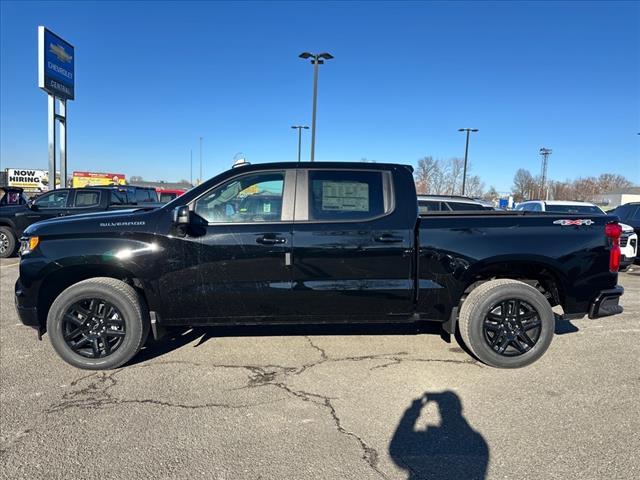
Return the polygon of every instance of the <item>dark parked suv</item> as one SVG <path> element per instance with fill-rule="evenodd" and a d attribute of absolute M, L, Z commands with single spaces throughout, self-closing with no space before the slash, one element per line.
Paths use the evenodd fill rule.
<path fill-rule="evenodd" d="M 105 187 L 66 188 L 58 189 L 42 194 L 31 202 L 27 202 L 22 196 L 20 202 L 7 205 L 0 203 L 0 258 L 7 258 L 15 253 L 19 238 L 27 227 L 36 222 L 53 218 L 83 213 L 90 213 L 118 209 L 137 207 L 155 207 L 160 206 L 156 191 L 152 188 L 128 186 L 111 186 Z M 8 201 L 11 194 L 6 194 Z"/>
<path fill-rule="evenodd" d="M 640 236 L 640 202 L 632 202 L 617 207 L 611 211 L 608 212 L 608 214 L 616 216 L 619 218 L 620 222 L 627 224 L 633 227 L 634 231 Z"/>

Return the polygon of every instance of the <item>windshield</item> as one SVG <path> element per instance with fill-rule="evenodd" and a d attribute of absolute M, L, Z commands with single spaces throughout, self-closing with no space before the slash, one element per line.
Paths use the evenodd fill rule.
<path fill-rule="evenodd" d="M 605 212 L 598 207 L 594 205 L 558 205 L 556 204 L 552 205 L 546 204 L 546 212 L 557 213 L 580 214 L 605 214 Z"/>

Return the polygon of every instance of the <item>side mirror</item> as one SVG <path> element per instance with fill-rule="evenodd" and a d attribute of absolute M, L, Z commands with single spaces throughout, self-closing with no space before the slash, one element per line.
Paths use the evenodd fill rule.
<path fill-rule="evenodd" d="M 189 207 L 185 205 L 177 207 L 173 210 L 173 221 L 174 225 L 179 226 L 184 225 L 188 225 L 190 216 Z"/>
<path fill-rule="evenodd" d="M 31 198 L 27 202 L 27 207 L 32 210 L 35 211 L 39 210 L 38 209 L 38 207 Z"/>

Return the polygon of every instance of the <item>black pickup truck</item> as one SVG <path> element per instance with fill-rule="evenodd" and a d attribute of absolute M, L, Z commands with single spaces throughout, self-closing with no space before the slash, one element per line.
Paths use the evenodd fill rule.
<path fill-rule="evenodd" d="M 453 334 L 458 326 L 463 341 L 480 360 L 492 366 L 510 368 L 531 364 L 548 349 L 554 333 L 553 305 L 561 305 L 566 318 L 599 317 L 620 313 L 619 298 L 624 291 L 617 283 L 620 226 L 606 215 L 562 215 L 527 212 L 441 211 L 419 217 L 412 168 L 403 165 L 317 162 L 247 165 L 227 171 L 155 210 L 108 212 L 40 222 L 27 228 L 22 239 L 20 275 L 15 287 L 15 300 L 22 323 L 48 333 L 56 351 L 68 363 L 84 369 L 110 369 L 124 364 L 138 352 L 150 331 L 159 332 L 162 326 L 183 326 L 262 323 L 397 322 L 433 321 L 442 323 L 444 331 Z"/>
<path fill-rule="evenodd" d="M 105 187 L 66 188 L 54 190 L 40 195 L 32 202 L 20 202 L 20 204 L 4 205 L 0 204 L 0 258 L 7 258 L 14 254 L 17 246 L 17 241 L 26 227 L 34 223 L 42 220 L 70 215 L 126 208 L 137 206 L 156 207 L 161 205 L 158 199 L 155 189 L 151 188 L 130 186 L 111 186 Z"/>

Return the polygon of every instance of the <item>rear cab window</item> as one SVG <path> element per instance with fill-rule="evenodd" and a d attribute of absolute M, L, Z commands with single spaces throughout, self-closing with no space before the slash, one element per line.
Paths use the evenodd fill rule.
<path fill-rule="evenodd" d="M 605 213 L 601 209 L 596 206 L 584 205 L 563 205 L 547 204 L 545 211 L 551 213 L 581 214 L 597 214 L 601 215 Z"/>
<path fill-rule="evenodd" d="M 308 194 L 309 198 L 309 221 L 355 221 L 375 218 L 390 212 L 391 207 L 391 192 L 387 192 L 391 184 L 388 179 L 389 173 L 380 171 L 317 170 L 309 170 Z"/>
<path fill-rule="evenodd" d="M 138 204 L 143 203 L 157 202 L 157 198 L 153 198 L 151 194 L 151 190 L 145 189 L 136 189 L 135 193 L 135 197 L 136 201 Z M 154 191 L 154 195 L 155 197 L 155 193 Z"/>
<path fill-rule="evenodd" d="M 486 210 L 482 205 L 478 204 L 461 202 L 457 202 L 447 201 L 448 206 L 454 211 L 473 211 Z"/>
<path fill-rule="evenodd" d="M 439 201 L 425 200 L 419 200 L 418 203 L 419 214 L 422 215 L 427 214 L 431 212 L 438 211 L 449 211 L 449 208 L 444 203 Z"/>

